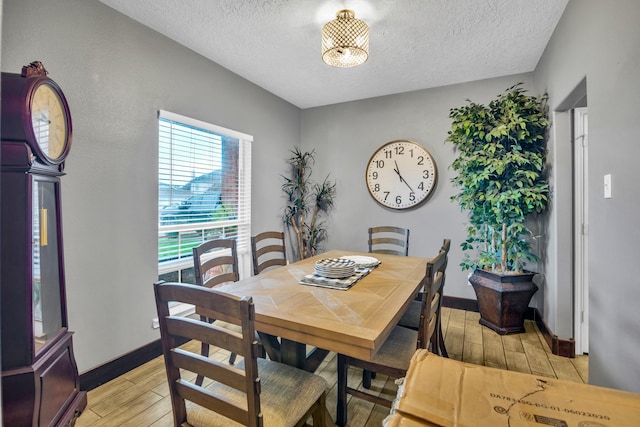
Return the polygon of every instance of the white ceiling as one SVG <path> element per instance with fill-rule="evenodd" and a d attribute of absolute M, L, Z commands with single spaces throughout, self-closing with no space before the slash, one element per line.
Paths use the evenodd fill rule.
<path fill-rule="evenodd" d="M 301 108 L 307 108 L 482 79 L 533 71 L 569 0 L 217 0 L 100 0 L 100 1 L 217 63 L 261 87 Z M 345 8 L 354 10 L 357 18 L 364 20 L 370 26 L 370 53 L 368 61 L 358 67 L 343 69 L 331 67 L 322 62 L 320 52 L 321 28 L 328 21 L 334 19 L 337 11 Z"/>

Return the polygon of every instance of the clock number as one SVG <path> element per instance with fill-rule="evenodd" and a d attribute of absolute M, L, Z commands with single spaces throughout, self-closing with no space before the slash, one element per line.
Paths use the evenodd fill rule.
<path fill-rule="evenodd" d="M 424 163 L 424 157 L 422 156 L 418 156 L 418 163 L 416 164 L 421 165 L 425 164 Z"/>
<path fill-rule="evenodd" d="M 375 160 L 376 167 L 380 169 L 380 168 L 384 168 L 384 160 Z"/>
<path fill-rule="evenodd" d="M 415 193 L 414 192 L 410 192 L 409 196 L 409 200 L 412 202 L 416 200 L 415 195 Z"/>
<path fill-rule="evenodd" d="M 385 158 L 390 159 L 392 158 L 392 151 L 390 150 L 386 150 L 384 151 L 385 155 Z"/>
<path fill-rule="evenodd" d="M 374 186 L 374 190 L 375 192 L 379 192 L 380 190 L 380 184 L 376 183 Z"/>
<path fill-rule="evenodd" d="M 418 186 L 419 189 L 423 191 L 424 191 L 424 182 L 420 182 Z"/>
<path fill-rule="evenodd" d="M 423 173 L 423 177 L 424 179 L 428 179 L 430 175 L 430 174 L 429 170 L 424 170 Z"/>
<path fill-rule="evenodd" d="M 372 174 L 372 179 L 377 180 L 378 178 L 378 173 L 377 171 L 373 171 Z"/>
<path fill-rule="evenodd" d="M 404 147 L 402 146 L 396 146 L 395 149 L 396 155 L 403 155 L 404 153 Z"/>
<path fill-rule="evenodd" d="M 400 205 L 402 203 L 402 199 L 400 195 L 398 195 L 395 200 L 396 202 L 396 204 Z"/>
<path fill-rule="evenodd" d="M 384 201 L 386 201 L 390 193 L 391 192 L 385 191 L 384 193 L 385 197 L 384 195 Z"/>

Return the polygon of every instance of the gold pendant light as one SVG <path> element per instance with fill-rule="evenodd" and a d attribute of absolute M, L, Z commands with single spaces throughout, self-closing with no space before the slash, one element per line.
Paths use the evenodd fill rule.
<path fill-rule="evenodd" d="M 351 10 L 344 9 L 336 12 L 336 19 L 325 24 L 322 30 L 322 59 L 327 64 L 336 67 L 351 67 L 359 65 L 363 63 L 368 59 L 369 49 L 369 26 L 364 22 L 355 18 L 355 13 Z"/>

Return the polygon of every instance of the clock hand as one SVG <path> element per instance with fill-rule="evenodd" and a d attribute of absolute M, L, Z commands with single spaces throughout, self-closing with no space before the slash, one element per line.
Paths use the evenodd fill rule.
<path fill-rule="evenodd" d="M 403 181 L 403 179 L 399 171 L 399 167 L 398 166 L 397 161 L 394 160 L 395 164 L 394 172 L 396 172 L 396 175 L 397 173 L 401 182 Z"/>
<path fill-rule="evenodd" d="M 47 119 L 46 115 L 43 113 L 41 113 L 39 118 L 37 119 L 40 123 L 41 122 L 49 124 L 51 123 L 51 121 Z"/>
<path fill-rule="evenodd" d="M 405 183 L 410 190 L 415 193 L 415 192 L 409 184 L 401 177 L 401 181 Z"/>
<path fill-rule="evenodd" d="M 395 164 L 396 165 L 394 170 L 398 175 L 401 182 L 405 183 L 410 190 L 415 193 L 415 192 L 412 188 L 408 183 L 402 176 L 399 171 L 399 167 L 398 166 L 397 161 L 394 160 Z"/>

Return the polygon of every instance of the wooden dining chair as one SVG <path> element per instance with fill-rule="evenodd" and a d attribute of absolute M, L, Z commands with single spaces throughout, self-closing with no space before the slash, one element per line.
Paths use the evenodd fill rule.
<path fill-rule="evenodd" d="M 237 282 L 239 278 L 237 252 L 235 239 L 214 239 L 202 243 L 198 246 L 192 249 L 193 253 L 195 284 L 199 286 L 210 288 L 229 282 Z M 207 358 L 209 354 L 209 346 L 203 342 L 201 354 Z M 236 353 L 231 353 L 229 360 L 230 365 L 236 362 Z M 211 318 L 201 315 L 201 320 L 213 323 L 216 319 Z M 197 383 L 202 384 L 202 379 L 200 376 Z"/>
<path fill-rule="evenodd" d="M 278 266 L 283 266 L 287 265 L 285 240 L 285 236 L 283 232 L 273 231 L 265 231 L 251 237 L 251 241 L 253 264 L 253 269 L 254 275 L 259 275 L 262 271 Z"/>
<path fill-rule="evenodd" d="M 449 357 L 445 346 L 440 314 L 443 295 L 444 279 L 443 280 L 437 296 L 431 303 L 440 305 L 432 309 L 438 313 L 436 321 L 436 330 L 434 334 L 431 351 L 441 356 Z M 417 300 L 412 301 L 407 309 L 399 321 L 397 325 L 415 330 L 419 330 L 421 310 L 421 300 L 425 297 L 424 290 L 419 293 Z M 445 239 L 440 250 L 448 254 L 451 244 L 451 239 Z M 445 263 L 444 269 L 447 268 Z"/>
<path fill-rule="evenodd" d="M 369 237 L 368 242 L 368 253 L 380 253 L 407 256 L 409 248 L 409 229 L 392 226 L 377 226 L 368 228 L 368 233 Z"/>
<path fill-rule="evenodd" d="M 350 394 L 355 397 L 364 399 L 373 403 L 391 407 L 392 402 L 379 396 L 367 392 L 366 389 L 358 390 L 347 385 L 347 374 L 350 366 L 356 367 L 369 372 L 383 374 L 393 378 L 400 378 L 406 375 L 412 356 L 417 348 L 428 348 L 436 328 L 436 319 L 439 313 L 433 313 L 441 306 L 431 301 L 436 298 L 444 280 L 448 254 L 444 251 L 440 251 L 437 256 L 428 262 L 424 281 L 426 293 L 425 297 L 421 303 L 422 311 L 419 330 L 416 331 L 396 325 L 390 335 L 370 361 L 361 360 L 347 355 L 338 354 L 337 369 L 337 407 L 336 422 L 338 426 L 344 426 L 347 421 L 347 395 Z"/>
<path fill-rule="evenodd" d="M 255 339 L 255 308 L 251 297 L 238 297 L 215 290 L 188 284 L 159 282 L 154 284 L 154 289 L 163 351 L 175 426 L 189 426 L 193 427 L 242 425 L 251 426 L 302 426 L 312 416 L 314 426 L 324 426 L 327 382 L 321 377 L 281 363 L 259 358 L 261 344 Z M 207 358 L 179 347 L 185 339 L 198 341 L 225 349 L 243 356 L 243 361 L 234 367 L 213 359 Z M 211 313 L 213 317 L 238 326 L 240 333 L 197 319 L 170 315 L 169 302 L 192 304 Z M 208 385 L 203 386 L 190 381 L 194 374 L 208 378 Z"/>
<path fill-rule="evenodd" d="M 409 242 L 409 229 L 392 226 L 377 226 L 368 228 L 368 253 L 380 253 L 404 256 L 408 256 Z M 365 370 L 363 373 L 363 384 L 368 387 L 371 383 L 371 379 L 375 377 L 375 372 L 370 372 Z"/>

